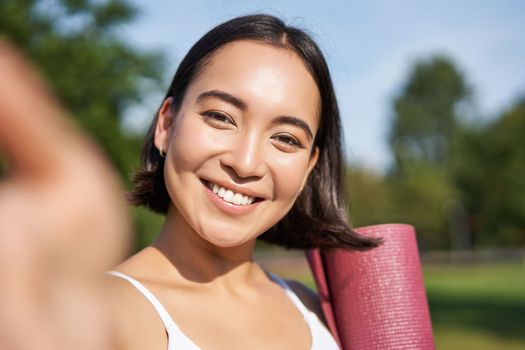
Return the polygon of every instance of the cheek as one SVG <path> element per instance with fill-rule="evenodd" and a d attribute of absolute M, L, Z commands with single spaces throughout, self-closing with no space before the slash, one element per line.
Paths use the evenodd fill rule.
<path fill-rule="evenodd" d="M 308 156 L 306 155 L 303 157 L 293 157 L 293 156 L 277 159 L 274 163 L 274 169 L 276 192 L 276 196 L 283 200 L 294 200 L 299 195 L 303 181 L 306 176 L 308 164 Z"/>
<path fill-rule="evenodd" d="M 198 116 L 188 115 L 179 115 L 180 120 L 174 127 L 173 133 L 171 137 L 170 150 L 170 162 L 175 170 L 181 172 L 195 170 L 210 156 L 210 152 L 217 144 L 217 140 L 209 132 L 202 122 Z"/>

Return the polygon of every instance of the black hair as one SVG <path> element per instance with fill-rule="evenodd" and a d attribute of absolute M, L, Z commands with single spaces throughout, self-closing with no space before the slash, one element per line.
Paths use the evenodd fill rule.
<path fill-rule="evenodd" d="M 317 248 L 324 250 L 338 248 L 365 250 L 375 247 L 380 243 L 380 239 L 361 236 L 351 229 L 345 204 L 344 181 L 344 161 L 340 115 L 332 82 L 327 64 L 321 51 L 312 38 L 303 30 L 287 25 L 281 20 L 271 15 L 259 14 L 234 18 L 213 28 L 200 39 L 189 51 L 180 64 L 164 99 L 173 98 L 172 105 L 176 109 L 181 105 L 187 89 L 218 49 L 229 43 L 240 40 L 250 40 L 264 43 L 277 47 L 291 50 L 300 57 L 314 79 L 320 92 L 320 122 L 313 146 L 319 149 L 318 161 L 309 176 L 306 185 L 289 212 L 271 228 L 261 235 L 259 239 L 285 247 L 302 249 Z M 165 214 L 171 201 L 165 185 L 163 171 L 164 161 L 154 143 L 154 136 L 157 119 L 156 115 L 145 137 L 142 155 L 141 169 L 133 176 L 134 187 L 127 197 L 132 204 L 144 206 L 156 212 Z"/>

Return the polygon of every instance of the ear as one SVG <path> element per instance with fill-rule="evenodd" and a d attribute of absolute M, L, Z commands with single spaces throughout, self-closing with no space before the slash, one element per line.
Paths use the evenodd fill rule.
<path fill-rule="evenodd" d="M 308 178 L 308 177 L 313 169 L 317 163 L 319 155 L 319 148 L 317 147 L 315 147 L 310 158 L 306 175 L 305 176 L 301 185 L 301 191 L 303 190 Z"/>
<path fill-rule="evenodd" d="M 157 120 L 154 137 L 154 143 L 157 149 L 165 154 L 167 152 L 171 134 L 171 127 L 173 123 L 174 118 L 174 114 L 172 108 L 172 104 L 173 98 L 169 96 L 163 103 L 159 111 L 157 116 Z"/>

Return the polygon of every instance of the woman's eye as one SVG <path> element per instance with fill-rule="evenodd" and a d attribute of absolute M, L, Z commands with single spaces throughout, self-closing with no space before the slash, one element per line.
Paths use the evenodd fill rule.
<path fill-rule="evenodd" d="M 303 148 L 302 144 L 298 141 L 295 137 L 287 135 L 277 135 L 272 138 L 277 141 L 278 141 L 280 145 L 282 145 L 288 149 L 295 150 L 293 149 L 299 148 Z"/>
<path fill-rule="evenodd" d="M 202 115 L 209 122 L 216 124 L 221 124 L 226 125 L 230 124 L 235 125 L 234 120 L 233 122 L 232 118 L 225 114 L 220 112 L 210 111 L 209 111 L 202 113 Z"/>

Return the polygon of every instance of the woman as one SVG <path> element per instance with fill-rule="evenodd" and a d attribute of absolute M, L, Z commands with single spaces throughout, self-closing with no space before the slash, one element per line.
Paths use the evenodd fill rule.
<path fill-rule="evenodd" d="M 306 288 L 297 283 L 288 283 L 262 269 L 251 257 L 257 237 L 288 248 L 342 248 L 364 250 L 376 246 L 378 242 L 355 234 L 348 226 L 341 184 L 342 157 L 339 114 L 328 68 L 319 48 L 305 32 L 285 25 L 277 18 L 266 15 L 252 15 L 233 19 L 214 28 L 194 45 L 181 63 L 146 137 L 142 168 L 134 178 L 135 187 L 130 194 L 130 201 L 166 215 L 165 225 L 156 241 L 115 268 L 108 280 L 115 323 L 115 340 L 120 349 L 335 349 L 337 345 L 320 320 L 319 304 Z"/>

